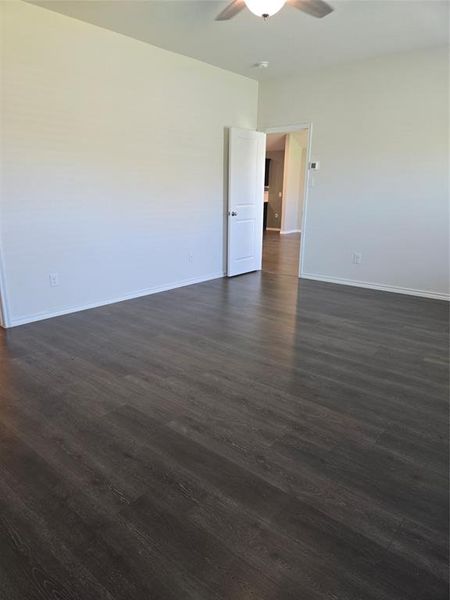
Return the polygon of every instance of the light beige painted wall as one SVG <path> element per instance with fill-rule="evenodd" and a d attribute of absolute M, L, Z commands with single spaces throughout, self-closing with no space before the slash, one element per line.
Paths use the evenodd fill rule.
<path fill-rule="evenodd" d="M 448 122 L 449 116 L 449 48 L 438 48 L 383 57 L 311 72 L 287 79 L 265 81 L 260 84 L 258 126 L 263 129 L 305 122 L 313 122 L 312 160 L 320 160 L 322 169 L 313 175 L 313 186 L 309 190 L 306 231 L 301 233 L 304 238 L 303 271 L 310 276 L 371 285 L 445 297 L 449 290 Z M 361 265 L 352 264 L 352 252 L 362 253 Z"/>
<path fill-rule="evenodd" d="M 12 324 L 221 275 L 224 269 L 225 155 L 224 135 L 226 127 L 256 128 L 257 85 L 255 81 L 18 0 L 0 2 L 1 28 L 2 162 L 0 239 L 2 244 Z M 59 273 L 59 287 L 49 287 L 49 273 Z"/>
<path fill-rule="evenodd" d="M 301 230 L 304 197 L 305 181 L 305 168 L 306 152 L 308 141 L 308 130 L 301 130 L 299 131 L 290 133 L 286 136 L 283 187 L 282 223 L 281 228 L 282 233 L 297 232 Z"/>

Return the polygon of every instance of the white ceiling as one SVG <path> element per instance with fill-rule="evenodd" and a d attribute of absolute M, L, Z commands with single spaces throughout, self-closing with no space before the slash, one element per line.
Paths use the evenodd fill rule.
<path fill-rule="evenodd" d="M 213 19 L 228 3 L 209 0 L 62 0 L 39 1 L 31 0 L 36 4 L 187 56 L 257 79 L 285 76 L 308 69 L 349 62 L 379 55 L 449 44 L 449 1 L 439 0 L 328 0 L 336 10 L 324 19 L 315 19 L 287 5 L 266 23 L 245 9 L 231 21 L 218 22 Z M 264 59 L 271 63 L 268 69 L 256 69 L 251 66 Z"/>

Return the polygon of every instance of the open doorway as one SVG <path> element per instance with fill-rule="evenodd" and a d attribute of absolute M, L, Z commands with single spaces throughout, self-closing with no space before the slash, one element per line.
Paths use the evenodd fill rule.
<path fill-rule="evenodd" d="M 300 259 L 301 233 L 307 184 L 310 130 L 307 126 L 293 131 L 268 131 L 266 139 L 266 152 L 265 169 L 263 249 L 262 270 L 267 272 L 298 277 L 300 269 Z"/>
<path fill-rule="evenodd" d="M 298 277 L 302 274 L 302 261 L 305 230 L 312 124 L 269 129 L 265 133 L 253 130 L 230 128 L 228 139 L 228 155 L 227 252 L 226 275 L 232 277 L 259 270 Z M 270 144 L 266 150 L 267 139 Z"/>

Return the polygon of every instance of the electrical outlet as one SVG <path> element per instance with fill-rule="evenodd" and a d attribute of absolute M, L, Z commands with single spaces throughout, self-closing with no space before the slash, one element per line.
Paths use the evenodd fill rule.
<path fill-rule="evenodd" d="M 55 287 L 59 285 L 59 277 L 58 273 L 50 273 L 49 276 L 50 287 Z"/>
<path fill-rule="evenodd" d="M 362 258 L 362 254 L 358 252 L 353 252 L 352 257 L 352 263 L 356 265 L 357 265 L 361 264 Z"/>

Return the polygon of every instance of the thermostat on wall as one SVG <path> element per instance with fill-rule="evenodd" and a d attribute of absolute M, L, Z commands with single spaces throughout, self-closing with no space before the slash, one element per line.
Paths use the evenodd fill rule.
<path fill-rule="evenodd" d="M 313 161 L 315 162 L 310 162 L 310 169 L 313 170 L 319 170 L 320 168 L 320 162 L 318 161 Z"/>

